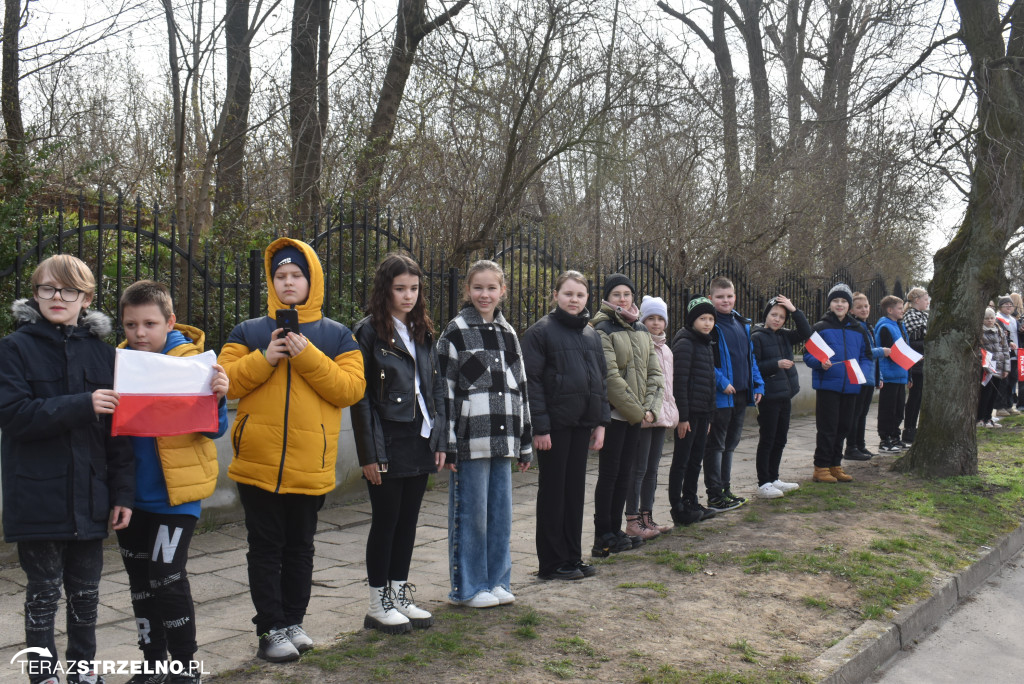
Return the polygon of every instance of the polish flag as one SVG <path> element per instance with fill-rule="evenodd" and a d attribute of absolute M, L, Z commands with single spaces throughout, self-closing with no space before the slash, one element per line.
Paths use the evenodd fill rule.
<path fill-rule="evenodd" d="M 178 357 L 119 348 L 116 352 L 113 389 L 120 394 L 119 403 L 113 414 L 112 435 L 154 436 L 166 436 L 200 432 L 216 432 L 218 427 L 217 399 L 210 388 L 217 356 L 211 350 L 196 356 Z"/>
<path fill-rule="evenodd" d="M 860 365 L 857 360 L 846 360 L 845 362 L 848 379 L 852 384 L 866 384 L 867 382 Z"/>
<path fill-rule="evenodd" d="M 981 348 L 981 364 L 983 368 L 989 365 L 989 353 L 985 348 Z"/>
<path fill-rule="evenodd" d="M 890 349 L 890 359 L 898 365 L 906 370 L 908 370 L 922 358 L 922 355 L 916 351 L 901 337 L 893 345 Z"/>
<path fill-rule="evenodd" d="M 997 320 L 1007 327 L 1010 327 L 1011 323 L 1010 319 L 1001 313 L 997 313 L 996 316 Z"/>
<path fill-rule="evenodd" d="M 806 350 L 816 359 L 823 363 L 835 354 L 835 353 L 822 338 L 819 333 L 815 331 L 805 344 Z"/>

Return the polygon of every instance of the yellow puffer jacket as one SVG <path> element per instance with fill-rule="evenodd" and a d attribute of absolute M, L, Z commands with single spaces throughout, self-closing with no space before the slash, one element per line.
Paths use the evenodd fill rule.
<path fill-rule="evenodd" d="M 157 450 L 167 488 L 169 503 L 173 506 L 203 499 L 214 493 L 218 474 L 217 450 L 213 441 L 198 432 L 180 435 L 156 437 Z M 205 335 L 203 331 L 192 326 L 175 324 L 174 329 L 192 341 L 173 348 L 167 352 L 167 356 L 184 357 L 198 355 L 204 351 Z M 123 341 L 118 347 L 127 348 L 127 341 Z"/>
<path fill-rule="evenodd" d="M 268 316 L 243 322 L 234 328 L 218 359 L 231 381 L 227 397 L 240 399 L 231 435 L 235 457 L 228 471 L 230 479 L 277 493 L 324 494 L 335 488 L 335 466 L 342 409 L 360 401 L 365 390 L 362 355 L 350 329 L 321 315 L 325 281 L 318 257 L 307 243 L 282 237 L 267 247 L 264 257 L 268 289 Z M 287 307 L 278 300 L 270 274 L 272 255 L 289 244 L 303 251 L 309 267 L 310 287 L 307 301 L 294 307 L 298 312 L 301 333 L 309 342 L 298 355 L 272 366 L 263 355 L 276 328 L 275 311 Z"/>

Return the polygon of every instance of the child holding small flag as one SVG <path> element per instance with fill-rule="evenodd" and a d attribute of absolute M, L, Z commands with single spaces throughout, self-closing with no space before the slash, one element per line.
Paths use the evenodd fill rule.
<path fill-rule="evenodd" d="M 853 317 L 847 315 L 853 302 L 852 290 L 846 285 L 840 282 L 829 291 L 826 302 L 829 310 L 815 326 L 804 357 L 805 364 L 812 369 L 812 386 L 816 391 L 816 422 L 817 432 L 813 480 L 819 482 L 849 482 L 854 478 L 844 472 L 841 464 L 843 455 L 842 446 L 853 420 L 857 397 L 860 392 L 859 378 L 863 377 L 862 362 L 871 360 L 871 346 L 865 331 Z M 817 354 L 826 357 L 823 361 Z M 821 354 L 823 344 L 825 353 Z"/>
<path fill-rule="evenodd" d="M 906 387 L 910 379 L 907 369 L 897 363 L 895 359 L 887 358 L 879 362 L 880 387 L 877 417 L 877 427 L 880 440 L 879 452 L 899 452 L 910 446 L 900 440 L 900 424 L 904 419 L 905 396 Z M 883 315 L 875 325 L 875 339 L 878 346 L 889 349 L 902 340 L 905 344 L 909 336 L 902 322 L 904 305 L 902 298 L 890 295 L 883 298 L 879 305 Z"/>
<path fill-rule="evenodd" d="M 977 422 L 978 427 L 987 427 L 992 428 L 1001 427 L 992 418 L 993 407 L 998 393 L 1000 380 L 1006 377 L 1010 369 L 1009 356 L 1009 345 L 1005 331 L 997 324 L 995 311 L 991 308 L 986 308 L 981 339 L 984 364 L 982 370 L 983 385 L 979 395 Z M 992 374 L 985 383 L 986 369 L 990 370 Z M 987 360 L 984 351 L 988 354 Z"/>
<path fill-rule="evenodd" d="M 1017 366 L 1016 351 L 1018 347 L 1018 324 L 1015 314 L 1015 305 L 1009 294 L 999 297 L 997 302 L 998 308 L 996 315 L 997 322 L 1007 334 L 1010 357 L 1010 370 L 1008 374 L 1000 383 L 999 394 L 996 400 L 995 407 L 999 416 L 1015 415 L 1019 413 L 1014 404 L 1014 392 L 1017 374 Z"/>
<path fill-rule="evenodd" d="M 109 521 L 115 531 L 127 527 L 132 515 L 134 467 L 129 439 L 111 436 L 110 417 L 119 401 L 112 388 L 115 350 L 102 339 L 112 330 L 109 317 L 90 308 L 97 284 L 87 264 L 69 255 L 55 255 L 41 262 L 31 276 L 32 298 L 15 301 L 11 308 L 16 330 L 0 341 L 0 466 L 2 470 L 4 539 L 17 545 L 18 560 L 27 578 L 25 593 L 25 645 L 34 651 L 27 655 L 31 682 L 58 683 L 54 622 L 63 585 L 67 602 L 67 662 L 92 663 L 97 655 L 95 633 L 103 551 Z M 81 672 L 74 666 L 67 676 L 68 684 L 100 681 L 96 672 Z"/>
<path fill-rule="evenodd" d="M 927 334 L 929 318 L 930 296 L 923 287 L 914 287 L 907 294 L 907 300 L 904 307 L 903 323 L 907 333 L 910 347 L 919 355 L 924 355 L 924 340 Z M 920 411 L 923 393 L 923 361 L 914 365 L 910 370 L 910 384 L 905 411 L 902 441 L 912 445 L 916 434 L 917 421 Z"/>
<path fill-rule="evenodd" d="M 888 349 L 876 346 L 871 349 L 871 362 L 864 365 L 862 370 L 866 379 L 857 398 L 853 423 L 847 437 L 844 458 L 848 460 L 869 460 L 875 455 L 866 448 L 865 434 L 866 430 L 866 420 L 878 380 L 877 360 L 887 357 Z M 875 340 L 875 329 L 868 320 L 870 313 L 870 303 L 867 296 L 860 292 L 854 292 L 853 305 L 850 315 L 860 322 L 871 341 Z"/>
<path fill-rule="evenodd" d="M 129 579 L 133 610 L 141 649 L 149 672 L 158 672 L 158 665 L 170 657 L 172 662 L 181 663 L 180 672 L 166 680 L 175 684 L 198 684 L 201 675 L 191 666 L 197 649 L 194 605 L 186 568 L 189 545 L 201 511 L 201 501 L 215 491 L 218 470 L 217 451 L 212 440 L 224 434 L 228 424 L 225 396 L 229 386 L 227 374 L 216 364 L 210 386 L 217 400 L 217 431 L 209 433 L 191 433 L 157 437 L 131 436 L 134 451 L 136 480 L 134 512 L 128 527 L 117 532 L 120 553 Z M 126 288 L 120 300 L 121 317 L 126 339 L 120 347 L 176 357 L 194 356 L 202 353 L 206 335 L 195 327 L 177 324 L 168 287 L 145 279 Z M 136 674 L 127 684 L 141 684 L 152 681 L 153 674 Z"/>

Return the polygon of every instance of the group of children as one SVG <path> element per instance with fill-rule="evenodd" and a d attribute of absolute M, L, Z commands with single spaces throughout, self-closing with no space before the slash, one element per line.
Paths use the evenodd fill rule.
<path fill-rule="evenodd" d="M 758 406 L 757 496 L 776 499 L 799 486 L 779 479 L 793 398 L 800 389 L 792 348 L 816 333 L 836 351 L 827 361 L 805 354 L 817 395 L 816 482 L 849 481 L 840 460 L 866 458 L 863 420 L 875 383 L 851 383 L 843 362 L 853 360 L 873 379 L 878 358 L 882 392 L 878 426 L 884 445 L 900 439 L 895 412 L 908 379 L 887 365 L 888 347 L 906 334 L 899 299 L 882 300 L 884 319 L 871 331 L 866 298 L 839 284 L 828 295 L 829 312 L 811 329 L 803 313 L 781 294 L 767 303 L 762 322 L 754 326 L 735 311 L 735 287 L 724 277 L 713 280 L 707 296 L 690 299 L 682 326 L 668 343 L 668 305 L 658 297 L 645 297 L 638 308 L 634 282 L 620 273 L 605 279 L 600 311 L 590 318 L 588 280 L 569 270 L 556 279 L 552 309 L 519 339 L 500 311 L 506 288 L 504 271 L 493 261 L 479 261 L 468 269 L 463 307 L 437 338 L 422 295 L 423 273 L 411 256 L 389 253 L 377 268 L 367 316 L 353 330 L 322 316 L 324 284 L 319 258 L 307 244 L 282 237 L 265 250 L 269 314 L 236 325 L 214 366 L 211 389 L 219 400 L 217 432 L 155 437 L 112 437 L 114 350 L 101 339 L 111 331 L 109 318 L 89 309 L 96 284 L 86 264 L 63 254 L 43 261 L 32 275 L 33 298 L 14 303 L 17 331 L 0 341 L 0 409 L 5 539 L 16 544 L 26 576 L 26 643 L 52 655 L 30 655 L 31 682 L 59 683 L 53 625 L 62 583 L 68 600 L 67 682 L 103 681 L 85 665 L 94 661 L 98 586 L 108 522 L 115 531 L 130 583 L 140 645 L 147 667 L 130 684 L 198 683 L 194 613 L 185 564 L 202 499 L 211 494 L 218 478 L 214 439 L 227 431 L 226 399 L 238 399 L 228 476 L 236 482 L 248 534 L 248 570 L 259 656 L 273 662 L 292 661 L 314 644 L 301 625 L 310 599 L 317 514 L 333 487 L 342 408 L 351 406 L 359 461 L 368 489 L 373 516 L 365 554 L 371 602 L 363 626 L 392 634 L 432 625 L 433 617 L 415 603 L 409 573 L 418 517 L 429 474 L 449 470 L 449 601 L 478 609 L 511 603 L 512 463 L 525 472 L 536 451 L 540 465 L 536 540 L 540 579 L 577 580 L 597 573 L 581 554 L 587 451 L 599 450 L 592 558 L 632 549 L 671 528 L 652 519 L 659 463 L 668 430 L 675 441 L 667 483 L 673 523 L 698 523 L 746 502 L 731 491 L 732 462 L 748 407 Z M 127 287 L 119 304 L 128 349 L 178 356 L 202 353 L 203 332 L 176 323 L 168 288 L 150 280 Z M 697 486 L 703 465 L 707 507 L 698 502 Z"/>
<path fill-rule="evenodd" d="M 1012 293 L 998 298 L 996 307 L 988 306 L 984 315 L 981 339 L 983 351 L 981 377 L 982 386 L 979 394 L 977 420 L 977 427 L 1000 428 L 999 418 L 1019 414 L 1022 399 L 1019 390 L 1020 362 L 1018 358 L 1020 317 L 1024 307 L 1019 293 Z"/>

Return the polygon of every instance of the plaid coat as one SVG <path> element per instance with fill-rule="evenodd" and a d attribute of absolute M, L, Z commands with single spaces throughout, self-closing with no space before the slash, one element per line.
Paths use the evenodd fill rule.
<path fill-rule="evenodd" d="M 515 332 L 499 311 L 491 323 L 486 323 L 473 307 L 465 307 L 448 325 L 439 339 L 437 347 L 441 373 L 447 381 L 448 461 L 517 456 L 520 462 L 529 462 L 532 457 L 532 429 L 527 397 L 527 380 L 520 344 Z"/>

